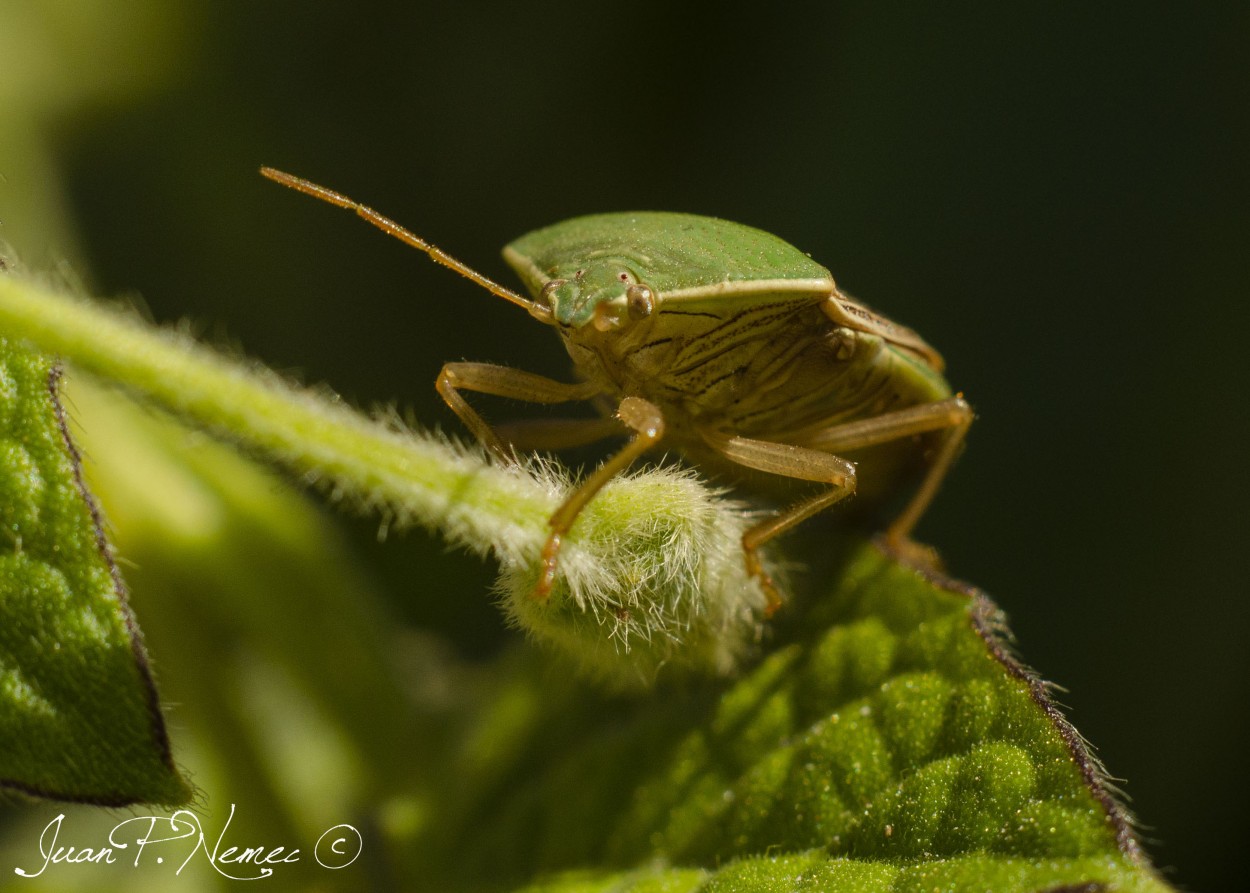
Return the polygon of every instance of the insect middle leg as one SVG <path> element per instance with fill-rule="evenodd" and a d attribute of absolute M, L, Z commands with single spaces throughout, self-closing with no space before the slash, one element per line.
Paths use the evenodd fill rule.
<path fill-rule="evenodd" d="M 844 423 L 798 437 L 802 445 L 753 440 L 701 431 L 706 442 L 728 459 L 751 468 L 803 480 L 822 481 L 834 484 L 834 490 L 820 493 L 754 526 L 742 536 L 747 570 L 761 582 L 769 599 L 767 609 L 771 614 L 781 603 L 780 596 L 758 559 L 757 550 L 768 541 L 855 492 L 855 473 L 852 464 L 831 453 L 861 449 L 919 434 L 945 429 L 946 433 L 922 483 L 906 507 L 886 530 L 886 541 L 894 549 L 906 552 L 911 531 L 932 500 L 958 452 L 973 418 L 973 410 L 962 397 L 958 396 L 848 423 Z"/>
<path fill-rule="evenodd" d="M 792 478 L 830 484 L 831 488 L 802 501 L 747 530 L 741 539 L 748 572 L 759 581 L 767 598 L 766 612 L 769 616 L 781 606 L 782 600 L 776 586 L 759 561 L 758 550 L 764 543 L 830 506 L 852 495 L 856 488 L 856 474 L 854 466 L 843 458 L 811 448 L 728 435 L 710 429 L 699 433 L 713 449 L 735 463 L 758 470 Z"/>

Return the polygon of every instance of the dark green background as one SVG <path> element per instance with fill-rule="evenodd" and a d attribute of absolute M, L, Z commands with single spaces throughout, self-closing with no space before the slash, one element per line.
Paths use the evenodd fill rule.
<path fill-rule="evenodd" d="M 919 533 L 940 547 L 954 573 L 987 589 L 1009 613 L 1025 659 L 1070 690 L 1060 697 L 1131 797 L 1156 860 L 1186 887 L 1219 890 L 1233 873 L 1246 798 L 1247 618 L 1247 313 L 1249 6 L 1230 4 L 1044 9 L 1040 5 L 827 3 L 798 14 L 784 5 L 312 3 L 187 2 L 146 53 L 167 57 L 168 75 L 139 99 L 57 119 L 52 144 L 77 219 L 89 285 L 104 292 L 138 291 L 158 321 L 187 317 L 275 366 L 330 385 L 360 404 L 394 401 L 425 423 L 460 430 L 431 387 L 441 362 L 464 358 L 503 362 L 563 378 L 568 364 L 554 337 L 524 315 L 348 217 L 261 180 L 258 165 L 280 166 L 368 201 L 484 271 L 511 282 L 497 249 L 526 230 L 584 212 L 652 208 L 720 215 L 777 233 L 825 263 L 848 290 L 918 330 L 947 356 L 951 381 L 979 410 L 967 452 Z M 377 546 L 372 522 L 347 520 L 407 621 L 447 628 L 466 654 L 487 653 L 504 635 L 484 593 L 491 572 L 417 534 Z M 71 252 L 56 242 L 22 246 L 32 266 Z"/>

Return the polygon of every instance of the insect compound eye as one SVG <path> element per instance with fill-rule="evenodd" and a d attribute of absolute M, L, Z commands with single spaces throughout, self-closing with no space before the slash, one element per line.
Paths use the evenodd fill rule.
<path fill-rule="evenodd" d="M 629 317 L 634 320 L 641 320 L 652 314 L 655 308 L 655 295 L 648 286 L 641 284 L 633 284 L 626 290 L 626 304 Z"/>

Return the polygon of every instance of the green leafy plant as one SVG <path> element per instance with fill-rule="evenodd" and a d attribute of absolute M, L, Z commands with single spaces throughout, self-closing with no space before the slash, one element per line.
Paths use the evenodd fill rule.
<path fill-rule="evenodd" d="M 410 797 L 385 803 L 378 830 L 403 846 L 396 871 L 439 889 L 626 890 L 1164 890 L 1085 744 L 1052 703 L 1045 685 L 1011 655 L 1001 615 L 983 594 L 949 581 L 921 576 L 849 533 L 813 574 L 815 594 L 765 624 L 762 594 L 743 571 L 738 542 L 749 512 L 686 472 L 654 468 L 613 484 L 586 512 L 564 546 L 564 583 L 545 605 L 529 599 L 548 515 L 570 482 L 550 463 L 517 468 L 491 464 L 481 452 L 352 411 L 329 394 L 296 388 L 261 367 L 211 353 L 188 338 L 13 275 L 0 276 L 0 333 L 4 333 L 4 512 L 15 545 L 4 568 L 0 662 L 0 780 L 17 790 L 100 803 L 184 801 L 190 791 L 172 769 L 142 652 L 100 522 L 87 493 L 59 394 L 54 356 L 273 461 L 366 509 L 439 531 L 448 541 L 499 560 L 504 609 L 540 646 L 509 653 L 459 687 L 452 704 L 412 709 L 412 761 L 425 771 Z M 404 760 L 393 744 L 369 751 L 395 786 Z M 125 707 L 94 715 L 86 708 L 103 700 Z M 578 664 L 586 673 L 552 672 L 562 662 Z"/>

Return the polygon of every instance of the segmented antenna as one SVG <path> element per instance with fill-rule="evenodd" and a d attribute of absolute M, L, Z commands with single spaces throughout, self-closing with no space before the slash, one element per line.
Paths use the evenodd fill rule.
<path fill-rule="evenodd" d="M 496 295 L 524 308 L 535 318 L 547 323 L 552 322 L 549 308 L 495 282 L 393 221 L 374 210 L 344 195 L 299 177 L 268 167 L 260 167 L 260 173 L 267 178 L 293 189 L 337 206 L 351 210 L 368 222 L 392 236 L 425 253 L 436 262 L 447 267 Z"/>

